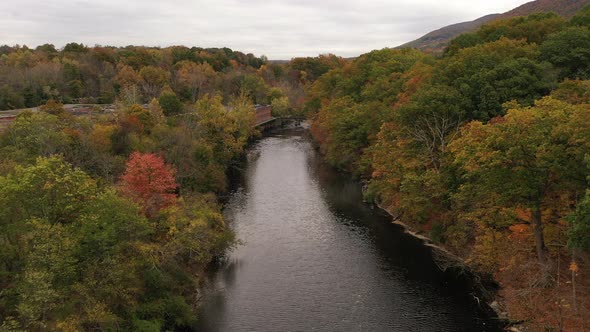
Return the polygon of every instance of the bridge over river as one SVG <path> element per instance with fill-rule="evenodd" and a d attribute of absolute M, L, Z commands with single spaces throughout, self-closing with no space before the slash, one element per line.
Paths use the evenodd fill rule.
<path fill-rule="evenodd" d="M 298 124 L 306 120 L 304 117 L 272 117 L 272 107 L 269 105 L 255 105 L 256 127 L 262 132 L 267 132 L 271 130 L 279 128 L 283 128 L 289 125 Z"/>
<path fill-rule="evenodd" d="M 297 125 L 307 120 L 303 117 L 272 117 L 272 118 L 256 124 L 256 127 L 262 132 L 268 132 L 274 129 L 284 128 L 293 125 Z"/>
<path fill-rule="evenodd" d="M 269 105 L 255 105 L 256 123 L 256 127 L 265 132 L 277 128 L 282 128 L 288 125 L 305 121 L 306 119 L 302 117 L 272 117 L 272 107 Z M 115 112 L 115 106 L 111 104 L 65 104 L 63 106 L 65 110 L 76 116 L 89 115 L 94 112 Z M 0 130 L 8 128 L 11 123 L 15 120 L 18 114 L 27 111 L 38 112 L 40 107 L 33 107 L 31 108 L 0 111 Z"/>

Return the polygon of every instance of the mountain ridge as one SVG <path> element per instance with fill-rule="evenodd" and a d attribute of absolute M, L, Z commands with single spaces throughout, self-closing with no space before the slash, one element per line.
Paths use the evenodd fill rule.
<path fill-rule="evenodd" d="M 590 4 L 590 0 L 536 0 L 531 1 L 502 14 L 499 13 L 486 15 L 475 20 L 453 24 L 433 31 L 413 41 L 401 45 L 395 48 L 416 48 L 426 52 L 432 52 L 434 53 L 442 51 L 448 44 L 453 39 L 461 34 L 473 31 L 485 24 L 498 19 L 506 19 L 519 16 L 524 16 L 536 13 L 549 12 L 554 12 L 559 15 L 567 18 L 571 17 L 584 7 Z"/>

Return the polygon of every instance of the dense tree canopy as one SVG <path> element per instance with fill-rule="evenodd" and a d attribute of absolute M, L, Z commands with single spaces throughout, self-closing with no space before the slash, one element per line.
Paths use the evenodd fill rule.
<path fill-rule="evenodd" d="M 564 273 L 571 274 L 572 285 L 589 249 L 587 181 L 590 134 L 590 89 L 587 72 L 588 7 L 569 21 L 554 14 L 539 14 L 492 22 L 475 31 L 455 38 L 441 57 L 432 58 L 413 50 L 383 50 L 370 52 L 350 62 L 333 68 L 308 85 L 305 109 L 312 115 L 312 132 L 328 162 L 335 166 L 352 172 L 367 181 L 365 198 L 378 203 L 398 219 L 427 234 L 436 242 L 443 244 L 481 272 L 492 274 L 507 288 L 509 303 L 522 319 L 535 319 L 535 328 L 551 326 L 575 330 L 584 324 L 582 316 L 569 308 L 576 307 L 576 299 L 565 300 L 573 290 L 563 288 Z M 570 270 L 564 269 L 563 258 L 572 260 Z M 551 310 L 544 303 L 546 298 L 551 298 Z M 516 295 L 524 293 L 533 295 L 527 299 Z"/>
<path fill-rule="evenodd" d="M 590 69 L 589 65 L 590 53 L 590 29 L 587 27 L 571 27 L 552 35 L 541 45 L 541 57 L 561 69 L 561 77 L 585 79 L 590 78 Z"/>
<path fill-rule="evenodd" d="M 366 162 L 362 159 L 365 150 L 375 138 L 381 125 L 386 118 L 387 109 L 395 104 L 404 87 L 404 83 L 411 79 L 410 75 L 405 75 L 415 64 L 423 61 L 428 62 L 430 58 L 415 50 L 398 50 L 384 49 L 363 55 L 345 67 L 331 71 L 324 75 L 311 86 L 308 97 L 307 110 L 317 113 L 312 129 L 331 162 L 341 168 L 355 171 L 360 170 L 365 171 L 362 165 Z"/>
<path fill-rule="evenodd" d="M 477 45 L 496 41 L 502 38 L 506 38 L 516 40 L 524 40 L 528 43 L 533 43 L 539 45 L 546 40 L 549 35 L 562 29 L 566 23 L 563 18 L 553 13 L 539 13 L 528 16 L 494 21 L 481 27 L 480 29 L 472 33 L 463 34 L 451 41 L 445 52 L 446 55 L 456 55 L 461 49 L 472 47 Z"/>
<path fill-rule="evenodd" d="M 222 256 L 234 240 L 222 217 L 216 194 L 226 189 L 226 170 L 238 159 L 251 137 L 256 134 L 254 106 L 248 94 L 238 94 L 224 106 L 221 92 L 213 96 L 205 94 L 194 105 L 180 104 L 183 109 L 171 112 L 165 98 L 154 99 L 147 105 L 134 104 L 133 92 L 141 94 L 143 77 L 131 66 L 121 66 L 120 84 L 129 88 L 129 94 L 121 93 L 115 110 L 108 112 L 94 110 L 85 115 L 74 116 L 53 98 L 36 110 L 20 112 L 14 121 L 0 132 L 0 242 L 3 249 L 0 254 L 0 329 L 73 331 L 86 330 L 173 330 L 194 328 L 196 320 L 194 309 L 197 304 L 195 294 L 203 271 L 211 261 Z"/>
<path fill-rule="evenodd" d="M 534 44 L 503 38 L 500 40 L 476 46 L 462 50 L 454 56 L 443 60 L 433 76 L 435 81 L 446 84 L 458 90 L 463 97 L 457 101 L 466 112 L 466 120 L 474 119 L 486 121 L 503 113 L 502 104 L 515 99 L 521 103 L 530 105 L 535 100 L 549 93 L 556 81 L 548 64 L 539 62 L 537 48 Z"/>
<path fill-rule="evenodd" d="M 540 101 L 533 107 L 510 110 L 507 115 L 486 125 L 475 121 L 464 128 L 462 137 L 453 143 L 453 148 L 456 159 L 465 171 L 466 182 L 463 186 L 467 192 L 459 194 L 470 201 L 471 206 L 523 208 L 531 209 L 531 222 L 534 226 L 538 260 L 543 263 L 546 259 L 546 245 L 544 239 L 542 210 L 548 208 L 557 210 L 561 209 L 559 199 L 573 199 L 585 190 L 587 169 L 584 159 L 590 151 L 586 138 L 590 137 L 590 113 L 587 108 L 571 105 L 548 98 Z M 492 216 L 490 220 L 481 220 L 490 223 L 503 222 Z"/>
<path fill-rule="evenodd" d="M 270 104 L 269 91 L 271 86 L 282 91 L 289 99 L 290 109 L 300 109 L 303 83 L 315 80 L 324 70 L 309 76 L 307 72 L 317 64 L 324 64 L 329 69 L 342 64 L 344 60 L 334 56 L 324 56 L 305 60 L 306 65 L 300 65 L 302 58 L 290 64 L 269 64 L 264 56 L 258 58 L 251 54 L 246 54 L 226 48 L 221 49 L 174 46 L 166 48 L 156 48 L 129 46 L 122 48 L 96 46 L 90 47 L 76 43 L 69 43 L 60 51 L 50 44 L 42 45 L 33 50 L 24 46 L 4 47 L 0 59 L 0 110 L 39 106 L 51 99 L 64 103 L 112 103 L 118 100 L 128 105 L 146 103 L 155 98 L 161 98 L 160 102 L 167 113 L 174 114 L 183 111 L 182 103 L 194 103 L 204 95 L 219 92 L 227 103 L 244 92 L 256 103 Z"/>

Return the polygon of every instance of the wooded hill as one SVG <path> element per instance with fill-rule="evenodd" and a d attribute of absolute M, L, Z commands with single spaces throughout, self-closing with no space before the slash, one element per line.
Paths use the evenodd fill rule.
<path fill-rule="evenodd" d="M 428 52 L 441 52 L 448 44 L 452 39 L 464 33 L 473 31 L 485 24 L 495 20 L 511 18 L 519 16 L 525 16 L 536 13 L 540 13 L 553 12 L 566 18 L 570 18 L 587 4 L 590 4 L 590 0 L 538 0 L 529 2 L 503 14 L 493 14 L 487 15 L 472 21 L 453 24 L 431 32 L 418 39 L 399 46 L 398 48 L 416 48 Z"/>

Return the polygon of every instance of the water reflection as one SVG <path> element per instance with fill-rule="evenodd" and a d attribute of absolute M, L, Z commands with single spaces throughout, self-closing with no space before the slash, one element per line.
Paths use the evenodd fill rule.
<path fill-rule="evenodd" d="M 428 250 L 388 221 L 387 217 L 363 204 L 359 185 L 346 176 L 337 173 L 323 163 L 301 132 L 262 139 L 251 149 L 240 186 L 233 192 L 225 210 L 226 216 L 244 244 L 229 255 L 228 261 L 208 280 L 200 318 L 202 330 L 211 331 L 496 331 L 485 318 L 480 317 L 467 298 L 466 291 L 449 284 L 436 269 Z"/>

